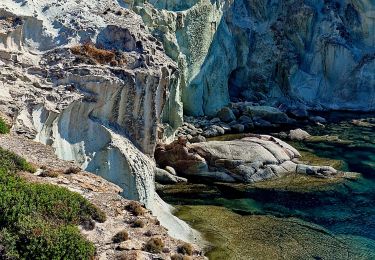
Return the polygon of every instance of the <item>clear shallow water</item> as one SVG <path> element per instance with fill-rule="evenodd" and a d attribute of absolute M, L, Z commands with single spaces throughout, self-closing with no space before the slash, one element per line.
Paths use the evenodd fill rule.
<path fill-rule="evenodd" d="M 219 242 L 226 230 L 211 232 L 212 226 L 222 222 L 216 220 L 230 211 L 241 217 L 231 226 L 230 231 L 242 238 L 237 247 L 241 249 L 241 243 L 250 243 L 246 238 L 254 239 L 253 233 L 244 231 L 247 221 L 253 221 L 253 216 L 260 216 L 277 217 L 281 230 L 288 230 L 288 219 L 293 218 L 317 225 L 338 237 L 351 236 L 348 246 L 355 245 L 361 247 L 360 252 L 375 252 L 375 126 L 357 126 L 350 123 L 351 120 L 338 114 L 326 115 L 337 122 L 328 125 L 324 128 L 318 127 L 305 127 L 307 131 L 313 135 L 335 135 L 345 142 L 332 141 L 297 143 L 292 143 L 302 151 L 326 158 L 343 161 L 342 168 L 347 171 L 360 172 L 363 176 L 357 179 L 323 185 L 305 185 L 301 187 L 299 183 L 284 183 L 276 185 L 245 186 L 240 189 L 218 184 L 205 186 L 200 194 L 195 193 L 186 197 L 186 193 L 174 194 L 169 196 L 164 194 L 164 198 L 176 205 L 185 205 L 180 208 L 180 216 L 208 235 L 208 239 L 215 245 L 209 255 L 213 259 L 224 259 L 219 256 L 228 252 L 226 259 L 230 259 L 228 250 L 221 246 L 224 242 Z M 304 258 L 327 259 L 337 259 L 343 256 L 325 255 L 324 250 L 340 251 L 332 243 L 324 248 L 317 248 L 312 251 L 317 253 L 316 257 L 312 255 L 285 255 L 291 259 Z M 201 219 L 203 213 L 197 214 L 196 209 L 202 210 L 202 204 L 208 212 L 212 205 L 219 206 L 223 214 L 218 214 L 215 220 Z M 373 255 L 357 253 L 350 257 L 346 256 L 345 259 L 375 259 Z M 287 233 L 279 236 L 285 236 L 284 240 L 276 236 L 279 244 L 299 234 Z M 264 232 L 271 233 L 265 225 L 257 227 Z M 320 235 L 315 233 L 310 236 L 312 240 L 318 239 Z M 254 250 L 246 253 L 250 257 L 261 258 L 253 255 Z M 259 247 L 268 244 L 264 243 L 255 245 Z M 290 248 L 286 244 L 285 249 L 286 253 Z M 272 248 L 265 246 L 264 252 Z M 248 230 L 256 228 L 252 225 Z M 357 115 L 350 115 L 351 119 Z M 302 230 L 298 232 L 308 232 Z"/>

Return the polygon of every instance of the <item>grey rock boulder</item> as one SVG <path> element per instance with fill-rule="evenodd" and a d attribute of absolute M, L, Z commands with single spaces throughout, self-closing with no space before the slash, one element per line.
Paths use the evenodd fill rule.
<path fill-rule="evenodd" d="M 243 133 L 245 129 L 245 126 L 242 124 L 236 124 L 232 126 L 231 127 L 232 131 L 236 133 Z"/>
<path fill-rule="evenodd" d="M 215 141 L 190 145 L 190 151 L 193 151 L 200 156 L 205 159 L 210 169 L 216 172 L 218 171 L 227 173 L 237 181 L 248 183 L 281 176 L 289 172 L 296 172 L 295 165 L 291 160 L 300 157 L 299 152 L 286 143 L 276 138 L 265 135 L 260 136 L 253 136 L 244 138 L 240 140 L 226 141 Z"/>
<path fill-rule="evenodd" d="M 187 182 L 187 179 L 174 175 L 167 171 L 159 168 L 156 168 L 155 171 L 155 181 L 161 184 L 174 184 L 178 183 Z"/>
<path fill-rule="evenodd" d="M 301 174 L 312 175 L 318 177 L 328 177 L 336 174 L 338 172 L 333 167 L 327 166 L 311 166 L 303 164 L 298 164 L 296 170 L 297 173 Z"/>
<path fill-rule="evenodd" d="M 256 119 L 260 119 L 268 121 L 268 122 L 277 124 L 284 123 L 288 123 L 289 119 L 287 115 L 283 112 L 276 108 L 268 106 L 248 106 L 245 111 L 244 113 L 249 116 L 254 120 Z"/>
<path fill-rule="evenodd" d="M 235 120 L 236 120 L 236 118 L 233 112 L 230 108 L 226 107 L 223 107 L 217 114 L 217 115 L 220 119 L 222 121 L 227 123 L 232 121 Z"/>
<path fill-rule="evenodd" d="M 177 174 L 174 168 L 170 166 L 166 166 L 165 169 L 167 171 L 171 174 L 173 175 L 177 175 Z"/>

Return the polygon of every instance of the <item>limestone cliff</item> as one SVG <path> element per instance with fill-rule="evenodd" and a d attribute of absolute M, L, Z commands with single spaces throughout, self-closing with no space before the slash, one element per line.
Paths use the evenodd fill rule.
<path fill-rule="evenodd" d="M 174 90 L 182 95 L 174 104 L 180 111 L 182 100 L 185 113 L 191 115 L 213 115 L 230 101 L 244 100 L 250 101 L 266 100 L 270 102 L 286 103 L 291 106 L 306 106 L 312 109 L 336 109 L 370 111 L 374 110 L 375 90 L 375 33 L 374 2 L 365 0 L 317 1 L 304 0 L 280 1 L 219 0 L 213 1 L 204 0 L 186 1 L 167 0 L 161 1 L 135 1 L 132 8 L 140 14 L 155 36 L 163 42 L 168 55 L 178 63 L 181 71 L 180 83 Z"/>
<path fill-rule="evenodd" d="M 48 0 L 36 1 L 21 1 L 5 0 L 0 2 L 0 112 L 12 120 L 12 132 L 52 146 L 60 159 L 77 161 L 85 170 L 95 173 L 120 186 L 124 197 L 142 202 L 156 214 L 160 215 L 160 219 L 176 237 L 186 239 L 191 238 L 191 231 L 186 224 L 173 217 L 168 206 L 161 201 L 155 193 L 154 182 L 154 164 L 152 157 L 158 137 L 159 124 L 162 111 L 169 95 L 169 87 L 178 77 L 176 65 L 164 52 L 161 42 L 148 33 L 140 17 L 133 12 L 123 8 L 115 1 L 52 1 Z"/>

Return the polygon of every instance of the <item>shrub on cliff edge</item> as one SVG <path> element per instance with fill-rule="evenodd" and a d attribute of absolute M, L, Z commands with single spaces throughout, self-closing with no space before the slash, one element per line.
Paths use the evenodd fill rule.
<path fill-rule="evenodd" d="M 9 127 L 4 120 L 0 117 L 0 134 L 8 134 L 10 132 L 10 128 Z"/>
<path fill-rule="evenodd" d="M 35 172 L 34 168 L 22 158 L 10 152 L 0 148 L 0 259 L 89 259 L 93 257 L 95 252 L 94 245 L 83 237 L 80 233 L 77 225 L 91 219 L 105 221 L 105 214 L 89 202 L 79 194 L 54 185 L 29 183 L 15 174 L 20 171 Z"/>

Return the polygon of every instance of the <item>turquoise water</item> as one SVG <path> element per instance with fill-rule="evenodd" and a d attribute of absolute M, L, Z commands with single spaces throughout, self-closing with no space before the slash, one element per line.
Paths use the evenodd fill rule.
<path fill-rule="evenodd" d="M 261 189 L 257 188 L 247 188 L 240 191 L 226 185 L 214 184 L 207 184 L 202 193 L 190 194 L 187 198 L 186 194 L 173 194 L 173 196 L 163 196 L 166 200 L 174 204 L 187 205 L 215 205 L 224 207 L 242 215 L 270 215 L 284 218 L 295 217 L 322 226 L 337 235 L 348 235 L 361 237 L 369 241 L 375 242 L 375 127 L 370 125 L 364 126 L 356 126 L 351 123 L 352 118 L 365 117 L 375 117 L 374 115 L 356 115 L 329 114 L 324 115 L 335 121 L 323 127 L 311 126 L 303 128 L 313 135 L 335 135 L 346 142 L 332 142 L 328 141 L 318 142 L 294 143 L 299 149 L 311 152 L 318 156 L 344 161 L 344 170 L 362 173 L 360 178 L 329 185 L 329 187 L 322 189 L 291 190 L 280 188 Z M 370 249 L 374 251 L 373 244 Z"/>

